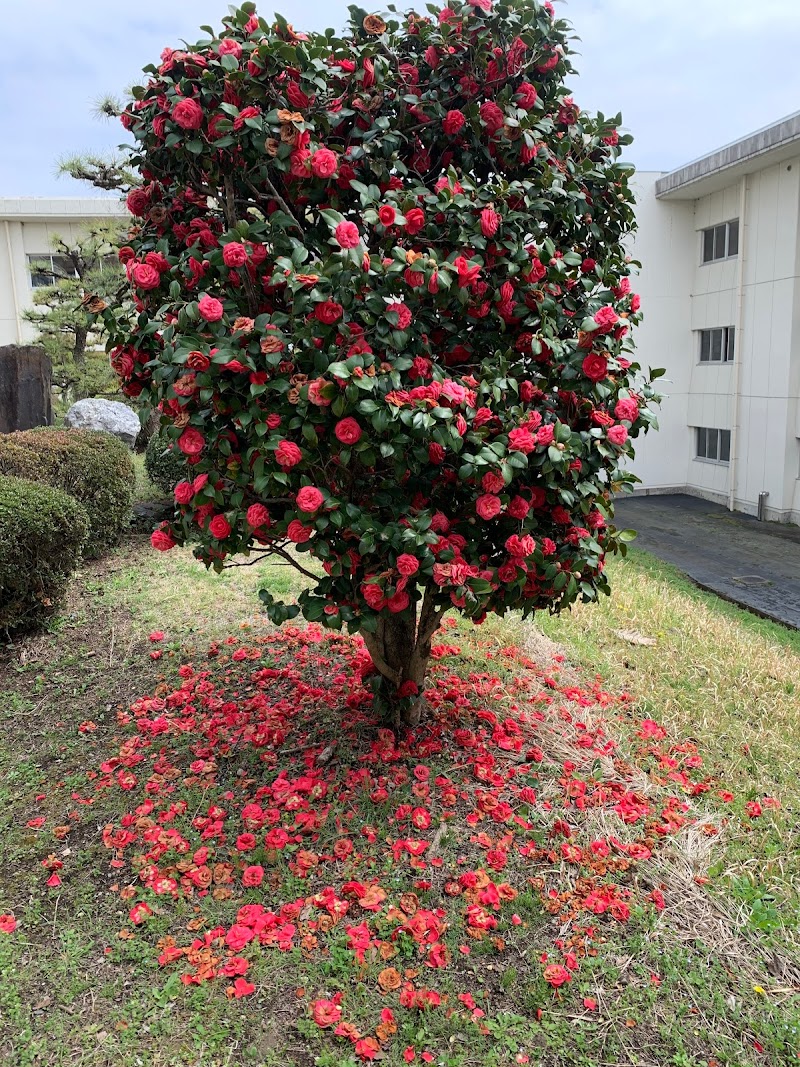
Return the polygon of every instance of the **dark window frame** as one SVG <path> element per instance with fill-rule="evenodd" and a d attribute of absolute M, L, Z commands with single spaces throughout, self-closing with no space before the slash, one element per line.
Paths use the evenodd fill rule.
<path fill-rule="evenodd" d="M 738 218 L 706 228 L 701 231 L 701 264 L 704 265 L 736 257 L 739 249 L 739 234 L 740 226 Z"/>
<path fill-rule="evenodd" d="M 59 280 L 72 272 L 72 277 L 78 278 L 78 274 L 68 257 L 62 254 L 50 252 L 39 254 L 27 254 L 28 270 L 32 289 L 52 286 Z M 61 274 L 57 275 L 36 270 L 35 265 L 49 265 L 51 271 L 60 270 Z"/>
<path fill-rule="evenodd" d="M 714 463 L 718 465 L 729 465 L 730 461 L 731 437 L 731 431 L 727 429 L 704 427 L 695 427 L 695 459 L 704 462 Z"/>
<path fill-rule="evenodd" d="M 735 358 L 735 327 L 731 326 L 708 328 L 697 331 L 699 335 L 699 350 L 698 363 L 705 365 L 715 364 L 724 365 L 733 363 Z"/>

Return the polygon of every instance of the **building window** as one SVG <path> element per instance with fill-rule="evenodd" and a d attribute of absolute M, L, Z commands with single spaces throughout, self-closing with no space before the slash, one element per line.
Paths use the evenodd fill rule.
<path fill-rule="evenodd" d="M 731 434 L 730 430 L 698 427 L 696 431 L 696 458 L 722 464 L 728 464 L 730 460 L 730 448 Z"/>
<path fill-rule="evenodd" d="M 735 327 L 721 327 L 719 328 L 705 329 L 700 331 L 700 363 L 729 363 L 734 361 L 735 333 Z"/>
<path fill-rule="evenodd" d="M 71 260 L 67 256 L 48 253 L 27 256 L 32 288 L 46 287 L 55 284 L 59 279 L 69 277 L 79 277 Z"/>
<path fill-rule="evenodd" d="M 702 260 L 704 264 L 736 256 L 738 252 L 739 236 L 739 220 L 737 219 L 702 230 Z"/>

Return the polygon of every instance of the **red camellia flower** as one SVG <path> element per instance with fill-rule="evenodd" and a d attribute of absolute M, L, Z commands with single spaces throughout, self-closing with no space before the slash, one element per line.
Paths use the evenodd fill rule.
<path fill-rule="evenodd" d="M 294 443 L 283 439 L 279 444 L 275 451 L 275 458 L 280 465 L 285 468 L 291 468 L 300 463 L 303 457 L 301 449 Z"/>
<path fill-rule="evenodd" d="M 304 486 L 298 493 L 296 499 L 298 508 L 303 512 L 312 513 L 317 511 L 323 505 L 324 501 L 323 495 L 318 488 L 311 486 Z"/>
<path fill-rule="evenodd" d="M 351 417 L 347 417 L 336 423 L 334 433 L 337 439 L 342 443 L 348 445 L 356 444 L 360 440 L 362 435 L 362 431 L 357 421 Z"/>
<path fill-rule="evenodd" d="M 491 494 L 487 494 L 478 498 L 476 502 L 476 513 L 483 519 L 488 520 L 498 516 L 503 507 L 499 497 Z"/>
<path fill-rule="evenodd" d="M 425 215 L 423 210 L 419 208 L 411 208 L 405 213 L 406 223 L 406 232 L 412 236 L 418 233 L 425 226 Z"/>
<path fill-rule="evenodd" d="M 357 247 L 361 241 L 361 237 L 357 226 L 353 222 L 347 221 L 342 221 L 336 226 L 335 233 L 336 239 L 341 247 L 347 249 Z"/>
<path fill-rule="evenodd" d="M 518 105 L 526 110 L 530 110 L 535 106 L 537 98 L 537 93 L 535 88 L 531 83 L 524 81 L 518 87 L 516 92 L 515 99 Z"/>
<path fill-rule="evenodd" d="M 410 603 L 410 598 L 407 592 L 404 590 L 394 594 L 393 596 L 387 599 L 386 603 L 390 612 L 395 613 L 399 613 L 405 611 L 408 607 Z"/>
<path fill-rule="evenodd" d="M 240 267 L 246 263 L 248 259 L 248 255 L 246 247 L 242 243 L 236 242 L 230 242 L 225 245 L 223 249 L 223 260 L 227 266 L 234 268 Z"/>
<path fill-rule="evenodd" d="M 338 1003 L 332 1000 L 318 999 L 311 1003 L 311 1012 L 314 1022 L 320 1027 L 325 1028 L 333 1026 L 337 1024 L 341 1018 L 342 1011 Z"/>
<path fill-rule="evenodd" d="M 619 321 L 619 317 L 613 307 L 607 305 L 595 312 L 594 319 L 601 331 L 606 332 L 612 329 Z"/>
<path fill-rule="evenodd" d="M 342 317 L 343 309 L 341 305 L 335 302 L 330 301 L 326 301 L 316 305 L 314 313 L 316 318 L 321 322 L 327 325 L 333 325 Z"/>
<path fill-rule="evenodd" d="M 250 995 L 255 992 L 256 988 L 254 984 L 239 976 L 229 988 L 231 992 L 231 996 L 237 999 Z"/>
<path fill-rule="evenodd" d="M 495 103 L 491 101 L 487 101 L 480 106 L 480 118 L 491 134 L 501 129 L 505 122 L 505 115 L 499 106 Z"/>
<path fill-rule="evenodd" d="M 146 903 L 140 902 L 133 906 L 129 912 L 129 920 L 135 925 L 139 925 L 145 921 L 147 917 L 153 914 L 152 910 Z"/>
<path fill-rule="evenodd" d="M 443 130 L 449 136 L 455 136 L 462 128 L 466 121 L 464 114 L 459 110 L 449 110 L 443 121 Z"/>
<path fill-rule="evenodd" d="M 608 364 L 605 357 L 596 353 L 591 353 L 583 359 L 582 369 L 585 376 L 592 381 L 596 382 L 606 379 L 608 372 Z"/>
<path fill-rule="evenodd" d="M 186 456 L 197 456 L 202 452 L 205 445 L 205 438 L 198 430 L 192 427 L 189 427 L 183 431 L 177 442 L 178 447 Z"/>
<path fill-rule="evenodd" d="M 481 232 L 486 237 L 491 237 L 495 235 L 499 227 L 501 217 L 492 207 L 486 207 L 481 213 L 480 220 Z"/>
<path fill-rule="evenodd" d="M 146 290 L 151 290 L 157 288 L 160 284 L 161 276 L 158 270 L 146 263 L 139 263 L 134 266 L 131 273 L 131 279 L 138 288 Z"/>
<path fill-rule="evenodd" d="M 217 322 L 223 317 L 224 311 L 224 307 L 221 301 L 208 295 L 204 295 L 200 300 L 198 304 L 198 310 L 201 317 L 208 322 Z"/>
<path fill-rule="evenodd" d="M 0 933 L 8 934 L 13 933 L 17 926 L 17 919 L 11 914 L 5 913 L 0 915 Z"/>
<path fill-rule="evenodd" d="M 269 525 L 270 521 L 270 516 L 266 507 L 261 504 L 257 503 L 252 505 L 247 509 L 246 516 L 247 523 L 255 530 Z"/>
<path fill-rule="evenodd" d="M 177 543 L 169 530 L 165 525 L 153 531 L 150 538 L 152 547 L 159 551 L 168 551 L 175 547 Z"/>
<path fill-rule="evenodd" d="M 311 168 L 312 172 L 316 177 L 326 179 L 334 175 L 338 166 L 338 158 L 336 153 L 326 148 L 320 148 L 311 155 Z"/>
<path fill-rule="evenodd" d="M 253 929 L 246 925 L 237 923 L 230 927 L 225 938 L 225 944 L 235 952 L 238 952 L 253 940 L 255 934 Z"/>
<path fill-rule="evenodd" d="M 405 303 L 394 301 L 387 305 L 387 312 L 391 312 L 396 313 L 398 318 L 397 327 L 400 330 L 405 330 L 410 326 L 413 317 L 410 309 Z"/>
<path fill-rule="evenodd" d="M 387 227 L 394 224 L 396 216 L 396 212 L 394 207 L 390 205 L 384 204 L 378 209 L 378 216 L 382 224 Z"/>
<path fill-rule="evenodd" d="M 639 413 L 639 408 L 638 401 L 630 397 L 621 399 L 615 404 L 614 413 L 617 419 L 621 421 L 635 422 Z"/>
<path fill-rule="evenodd" d="M 218 53 L 220 56 L 225 55 L 231 55 L 238 60 L 241 56 L 242 52 L 242 48 L 238 41 L 231 38 L 225 38 L 220 43 L 218 47 Z"/>
<path fill-rule="evenodd" d="M 544 969 L 544 977 L 545 981 L 555 988 L 558 988 L 571 980 L 571 976 L 568 970 L 564 966 L 556 964 L 551 964 Z"/>
<path fill-rule="evenodd" d="M 606 435 L 608 440 L 613 444 L 621 447 L 621 446 L 625 444 L 629 436 L 627 428 L 621 425 L 616 425 L 609 428 Z"/>
<path fill-rule="evenodd" d="M 262 866 L 258 865 L 252 865 L 245 868 L 242 874 L 242 882 L 245 887 L 252 888 L 260 886 L 263 880 L 264 874 L 264 870 Z"/>
<path fill-rule="evenodd" d="M 519 427 L 510 431 L 509 436 L 509 449 L 528 454 L 535 448 L 536 442 L 533 436 L 526 427 Z"/>
<path fill-rule="evenodd" d="M 287 536 L 293 543 L 300 544 L 304 543 L 309 540 L 313 532 L 311 528 L 307 527 L 299 520 L 295 519 L 290 522 L 287 529 Z"/>
<path fill-rule="evenodd" d="M 397 569 L 400 574 L 407 577 L 411 576 L 419 571 L 419 562 L 417 558 L 407 553 L 403 553 L 397 557 Z"/>
<path fill-rule="evenodd" d="M 142 217 L 146 215 L 151 205 L 151 199 L 148 191 L 141 188 L 133 188 L 127 195 L 126 200 L 126 204 L 132 215 Z M 135 253 L 127 246 L 120 249 L 118 254 L 121 262 L 126 262 L 133 257 Z"/>
<path fill-rule="evenodd" d="M 207 370 L 210 365 L 210 358 L 205 354 L 197 350 L 189 352 L 186 362 L 187 367 L 196 371 L 201 372 Z"/>
<path fill-rule="evenodd" d="M 187 98 L 178 102 L 172 111 L 171 116 L 174 122 L 182 128 L 186 130 L 199 130 L 203 124 L 204 114 L 202 108 L 194 99 Z"/>
<path fill-rule="evenodd" d="M 219 540 L 223 540 L 229 536 L 231 532 L 231 526 L 224 515 L 220 514 L 214 517 L 210 522 L 208 528 L 213 537 Z"/>

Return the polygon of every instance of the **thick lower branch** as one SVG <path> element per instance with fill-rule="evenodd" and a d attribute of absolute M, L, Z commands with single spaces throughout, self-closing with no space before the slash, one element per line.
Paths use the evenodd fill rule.
<path fill-rule="evenodd" d="M 375 635 L 366 632 L 362 634 L 365 645 L 370 654 L 373 663 L 380 674 L 399 687 L 402 682 L 402 676 L 399 671 L 391 667 L 384 658 L 383 654 L 383 650 Z"/>

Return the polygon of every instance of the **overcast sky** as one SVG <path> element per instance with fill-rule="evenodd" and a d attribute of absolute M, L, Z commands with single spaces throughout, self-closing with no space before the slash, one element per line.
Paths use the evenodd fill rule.
<path fill-rule="evenodd" d="M 636 138 L 628 157 L 643 170 L 668 170 L 800 109 L 800 2 L 796 0 L 696 0 L 677 4 L 664 0 L 566 0 L 558 6 L 581 38 L 575 63 L 580 73 L 570 86 L 580 107 L 612 114 L 622 110 L 624 125 Z M 0 196 L 68 196 L 97 194 L 93 188 L 55 175 L 59 156 L 82 151 L 105 152 L 126 137 L 120 124 L 95 119 L 92 104 L 105 93 L 119 94 L 137 79 L 142 66 L 157 59 L 162 48 L 197 39 L 200 23 L 216 25 L 227 10 L 226 0 L 40 0 L 1 0 L 4 44 L 0 64 Z M 282 0 L 281 11 L 297 29 L 342 28 L 346 14 L 346 0 Z M 259 5 L 260 14 L 272 15 L 273 1 Z"/>

